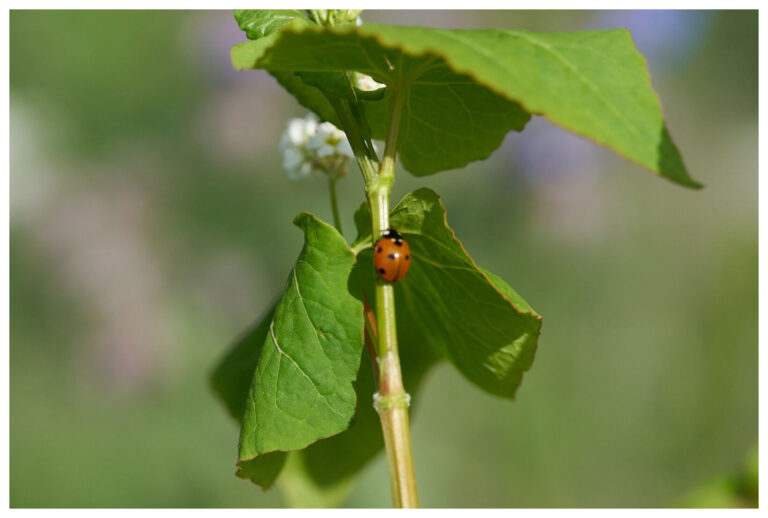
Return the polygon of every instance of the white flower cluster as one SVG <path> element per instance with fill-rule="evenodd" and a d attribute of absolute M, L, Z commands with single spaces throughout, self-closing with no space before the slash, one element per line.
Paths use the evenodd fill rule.
<path fill-rule="evenodd" d="M 283 166 L 288 177 L 294 181 L 308 176 L 313 173 L 329 173 L 333 166 L 354 156 L 346 134 L 328 122 L 318 123 L 317 117 L 310 113 L 304 118 L 295 118 L 291 119 L 281 139 L 280 146 L 283 156 Z"/>

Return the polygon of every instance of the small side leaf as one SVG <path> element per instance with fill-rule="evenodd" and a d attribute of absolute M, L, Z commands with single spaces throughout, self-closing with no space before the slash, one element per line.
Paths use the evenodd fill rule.
<path fill-rule="evenodd" d="M 255 40 L 268 35 L 298 18 L 302 21 L 311 22 L 302 11 L 289 9 L 290 10 L 234 10 L 234 15 L 240 29 L 244 31 L 249 39 Z"/>
<path fill-rule="evenodd" d="M 335 229 L 309 214 L 301 214 L 293 222 L 305 232 L 305 244 L 290 275 L 267 331 L 265 340 L 247 399 L 240 439 L 239 464 L 241 476 L 248 473 L 250 460 L 270 452 L 301 449 L 320 439 L 337 434 L 348 428 L 355 414 L 356 398 L 354 386 L 362 350 L 362 303 L 349 292 L 348 285 L 355 259 L 343 238 Z"/>
<path fill-rule="evenodd" d="M 418 347 L 427 344 L 439 355 L 447 359 L 468 379 L 491 394 L 512 398 L 522 380 L 522 375 L 532 365 L 541 326 L 541 318 L 513 289 L 497 276 L 488 274 L 471 259 L 446 222 L 444 208 L 438 196 L 431 190 L 424 188 L 407 195 L 392 211 L 389 222 L 408 240 L 412 254 L 410 270 L 406 278 L 394 285 L 397 299 L 399 336 L 406 336 Z M 355 244 L 371 240 L 370 220 L 366 205 L 362 205 L 355 218 L 359 234 Z M 369 248 L 358 255 L 358 261 L 370 261 L 371 252 Z M 373 275 L 372 266 L 362 269 Z"/>

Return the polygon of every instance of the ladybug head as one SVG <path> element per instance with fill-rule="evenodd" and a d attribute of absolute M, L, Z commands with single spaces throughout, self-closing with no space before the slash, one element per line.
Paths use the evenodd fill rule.
<path fill-rule="evenodd" d="M 390 239 L 397 241 L 401 241 L 403 239 L 401 235 L 396 230 L 392 228 L 389 228 L 382 231 L 382 237 Z"/>

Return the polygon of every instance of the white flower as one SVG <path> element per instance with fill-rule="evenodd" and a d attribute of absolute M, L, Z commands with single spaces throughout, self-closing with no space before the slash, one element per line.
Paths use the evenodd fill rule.
<path fill-rule="evenodd" d="M 313 114 L 309 114 L 307 117 L 290 119 L 280 141 L 280 147 L 283 157 L 283 167 L 288 177 L 293 180 L 299 179 L 309 175 L 312 170 L 311 165 L 308 160 L 305 148 L 308 141 L 315 133 L 317 125 L 317 119 Z"/>
<path fill-rule="evenodd" d="M 305 158 L 303 154 L 297 149 L 288 148 L 283 150 L 283 168 L 287 170 L 292 170 L 297 168 L 304 162 Z"/>
<path fill-rule="evenodd" d="M 323 122 L 317 126 L 316 132 L 309 140 L 306 145 L 307 149 L 316 153 L 317 157 L 321 158 L 333 155 L 343 155 L 349 157 L 354 156 L 346 135 L 332 124 L 328 122 Z"/>
<path fill-rule="evenodd" d="M 308 177 L 312 172 L 312 167 L 311 163 L 307 162 L 302 162 L 299 166 L 291 169 L 285 168 L 286 176 L 291 180 L 299 180 L 303 178 Z"/>
<path fill-rule="evenodd" d="M 306 118 L 294 118 L 289 120 L 288 125 L 281 139 L 281 149 L 294 148 L 304 146 L 310 137 L 315 134 L 317 126 L 317 119 L 311 112 Z"/>
<path fill-rule="evenodd" d="M 319 123 L 317 117 L 311 113 L 304 118 L 296 118 L 289 120 L 287 127 L 280 140 L 280 147 L 283 157 L 283 167 L 288 177 L 293 180 L 300 179 L 314 173 L 329 173 L 334 164 L 338 164 L 338 158 L 354 157 L 353 152 L 344 132 L 327 122 Z"/>

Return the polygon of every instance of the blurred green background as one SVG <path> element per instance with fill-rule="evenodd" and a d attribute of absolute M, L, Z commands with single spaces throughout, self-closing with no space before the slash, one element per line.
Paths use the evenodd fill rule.
<path fill-rule="evenodd" d="M 264 72 L 234 72 L 227 56 L 231 45 L 243 40 L 229 11 L 10 12 L 11 219 L 10 504 L 14 507 L 274 507 L 284 505 L 278 489 L 265 492 L 234 476 L 238 430 L 208 389 L 208 373 L 234 338 L 265 310 L 282 286 L 303 239 L 291 218 L 305 209 L 331 221 L 325 183 L 318 178 L 292 183 L 283 175 L 277 145 L 288 118 L 306 113 Z M 726 477 L 738 477 L 758 437 L 757 234 L 758 27 L 756 11 L 368 12 L 361 15 L 368 22 L 467 28 L 514 28 L 547 31 L 628 27 L 645 56 L 670 129 L 693 175 L 707 187 L 697 192 L 671 184 L 581 138 L 570 136 L 536 116 L 522 134 L 511 134 L 487 162 L 421 179 L 400 171 L 392 199 L 425 185 L 443 196 L 450 224 L 478 263 L 504 278 L 545 318 L 537 358 L 514 403 L 485 395 L 445 364 L 429 373 L 412 426 L 421 505 L 433 507 L 567 507 L 713 505 L 750 505 L 741 496 L 711 497 Z M 382 454 L 367 466 L 345 506 L 390 506 L 386 466 Z M 363 199 L 361 178 L 355 172 L 339 186 L 345 229 L 352 239 L 352 212 Z"/>

